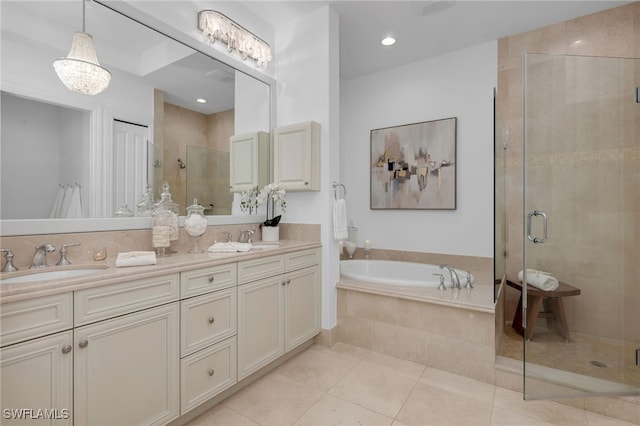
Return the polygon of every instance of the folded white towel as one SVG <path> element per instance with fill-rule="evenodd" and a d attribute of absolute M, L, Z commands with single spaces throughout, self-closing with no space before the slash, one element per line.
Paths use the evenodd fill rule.
<path fill-rule="evenodd" d="M 115 266 L 118 267 L 140 266 L 145 265 L 156 265 L 157 263 L 156 253 L 153 251 L 134 251 L 128 252 L 118 253 Z"/>
<path fill-rule="evenodd" d="M 549 291 L 553 291 L 557 289 L 559 285 L 559 281 L 554 277 L 550 273 L 533 269 L 527 269 L 527 283 L 533 286 L 542 290 Z M 518 272 L 518 279 L 523 282 L 523 271 Z"/>
<path fill-rule="evenodd" d="M 346 203 L 344 199 L 339 199 L 334 202 L 333 211 L 333 217 L 334 239 L 337 240 L 342 240 L 346 239 L 348 235 L 347 226 L 347 220 Z"/>
<path fill-rule="evenodd" d="M 226 243 L 218 242 L 209 247 L 208 251 L 212 253 L 222 253 L 241 252 L 245 252 L 249 251 L 252 247 L 252 243 L 248 243 L 230 242 Z"/>

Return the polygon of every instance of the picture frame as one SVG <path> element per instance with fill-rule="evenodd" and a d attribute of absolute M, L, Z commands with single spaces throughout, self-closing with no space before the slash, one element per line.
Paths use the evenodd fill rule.
<path fill-rule="evenodd" d="M 457 201 L 456 190 L 457 163 L 456 159 L 457 143 L 457 117 L 447 118 L 370 130 L 371 149 L 370 154 L 370 209 L 455 210 Z"/>

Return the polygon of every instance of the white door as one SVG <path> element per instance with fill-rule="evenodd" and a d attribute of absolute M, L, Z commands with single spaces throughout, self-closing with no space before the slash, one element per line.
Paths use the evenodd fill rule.
<path fill-rule="evenodd" d="M 142 425 L 165 424 L 179 416 L 179 303 L 170 304 L 81 327 L 74 329 L 75 358 L 74 387 L 75 424 L 88 425 Z"/>
<path fill-rule="evenodd" d="M 122 204 L 126 203 L 129 209 L 133 212 L 136 204 L 144 192 L 147 184 L 148 149 L 149 129 L 145 126 L 114 120 L 113 143 L 113 168 L 112 205 L 110 214 L 119 209 Z"/>
<path fill-rule="evenodd" d="M 318 334 L 320 327 L 320 320 L 321 316 L 320 309 L 320 266 L 315 266 L 286 274 L 285 299 L 285 351 L 287 352 Z"/>
<path fill-rule="evenodd" d="M 4 348 L 0 352 L 0 358 L 2 425 L 24 424 L 53 425 L 72 425 L 72 384 L 73 372 L 72 335 L 71 330 Z"/>
<path fill-rule="evenodd" d="M 238 376 L 239 380 L 256 371 L 284 353 L 284 326 L 283 291 L 284 277 L 280 275 L 275 277 L 268 278 L 238 286 Z"/>

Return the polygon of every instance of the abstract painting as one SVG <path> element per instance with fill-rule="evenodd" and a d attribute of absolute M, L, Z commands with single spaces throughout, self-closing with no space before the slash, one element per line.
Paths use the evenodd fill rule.
<path fill-rule="evenodd" d="M 370 130 L 371 148 L 370 209 L 456 209 L 456 151 L 457 117 Z"/>

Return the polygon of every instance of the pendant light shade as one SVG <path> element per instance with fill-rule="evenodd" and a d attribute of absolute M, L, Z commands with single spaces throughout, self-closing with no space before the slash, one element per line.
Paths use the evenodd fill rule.
<path fill-rule="evenodd" d="M 108 87 L 111 79 L 111 73 L 99 64 L 93 42 L 93 37 L 89 34 L 85 32 L 85 17 L 84 0 L 83 1 L 83 31 L 74 33 L 71 49 L 66 57 L 60 58 L 53 62 L 53 66 L 58 76 L 64 85 L 70 90 L 83 94 L 94 95 L 100 93 Z"/>

